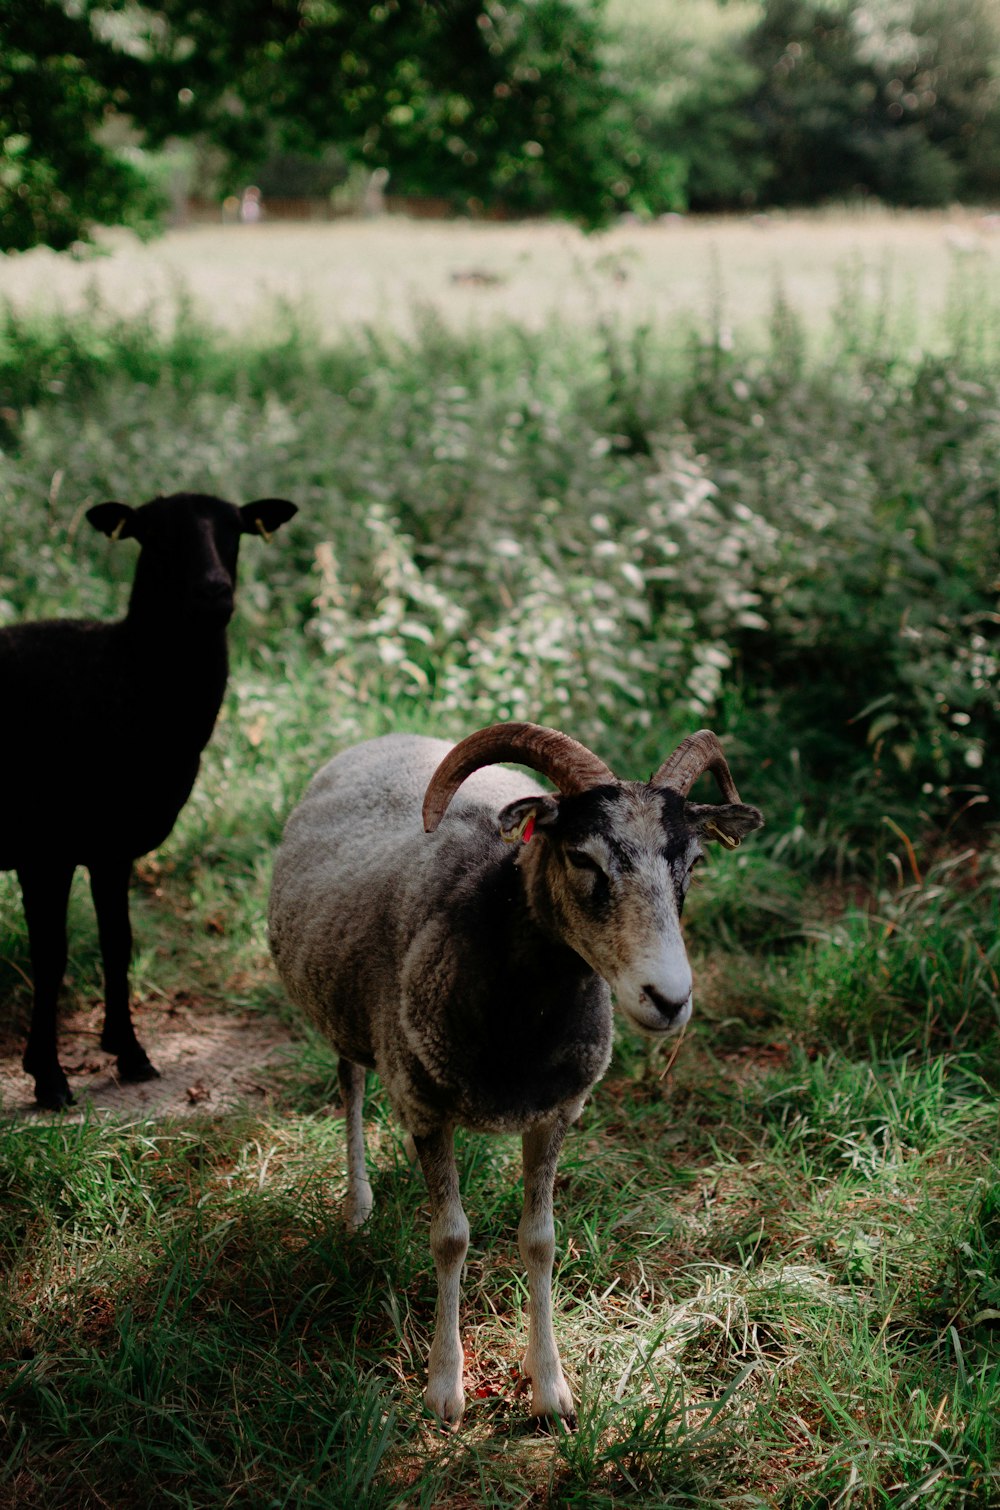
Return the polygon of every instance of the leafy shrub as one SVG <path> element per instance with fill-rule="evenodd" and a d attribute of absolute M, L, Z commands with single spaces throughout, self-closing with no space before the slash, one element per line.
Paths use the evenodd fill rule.
<path fill-rule="evenodd" d="M 772 533 L 747 510 L 728 520 L 714 507 L 714 488 L 695 459 L 676 452 L 633 474 L 626 501 L 617 497 L 618 528 L 604 512 L 581 518 L 555 497 L 542 500 L 536 518 L 505 516 L 501 526 L 485 515 L 470 521 L 460 548 L 440 543 L 421 552 L 381 504 L 372 504 L 365 517 L 372 549 L 348 599 L 331 546 L 318 548 L 322 581 L 312 628 L 334 662 L 338 687 L 347 698 L 432 699 L 453 722 L 485 722 L 497 717 L 563 721 L 597 742 L 612 724 L 620 737 L 648 730 L 656 715 L 708 717 L 731 659 L 726 637 L 736 626 L 752 623 L 757 598 L 749 586 L 755 552 Z"/>
<path fill-rule="evenodd" d="M 505 331 L 489 341 L 453 335 L 427 314 L 412 344 L 387 346 L 367 337 L 323 352 L 293 327 L 253 350 L 200 333 L 187 309 L 163 337 L 152 314 L 136 330 L 101 315 L 48 327 L 9 323 L 2 372 L 11 437 L 0 489 L 0 616 L 111 612 L 131 571 L 131 553 L 93 539 L 80 522 L 87 501 L 194 487 L 242 498 L 270 491 L 294 495 L 303 510 L 281 551 L 246 550 L 236 645 L 264 614 L 300 646 L 302 629 L 327 668 L 337 731 L 350 734 L 364 706 L 386 700 L 453 730 L 507 715 L 563 722 L 641 775 L 676 734 L 725 716 L 752 747 L 779 812 L 817 834 L 841 805 L 868 826 L 920 803 L 939 812 L 996 783 L 1000 673 L 992 565 L 1000 404 L 994 379 L 937 358 L 908 369 L 847 337 L 827 358 L 808 359 L 795 319 L 779 299 L 769 353 L 733 350 L 720 336 L 694 344 L 680 369 L 644 334 L 614 343 L 605 332 Z M 844 856 L 833 828 L 825 850 Z"/>
<path fill-rule="evenodd" d="M 943 796 L 991 785 L 999 772 L 991 755 L 1000 707 L 994 557 L 997 492 L 989 461 L 1000 435 L 996 385 L 967 377 L 959 364 L 925 357 L 911 373 L 868 354 L 853 362 L 838 352 L 829 365 L 807 371 L 785 309 L 778 305 L 774 330 L 783 348 L 755 361 L 710 346 L 686 398 L 685 416 L 710 459 L 723 507 L 741 502 L 778 531 L 779 545 L 771 557 L 760 558 L 756 583 L 765 633 L 739 637 L 735 645 L 747 684 L 760 686 L 809 766 L 829 776 L 864 772 L 856 756 L 868 752 L 867 779 L 891 802 L 891 792 Z"/>

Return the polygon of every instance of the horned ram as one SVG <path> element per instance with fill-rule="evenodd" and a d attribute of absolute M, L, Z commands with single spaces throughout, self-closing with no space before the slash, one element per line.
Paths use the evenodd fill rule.
<path fill-rule="evenodd" d="M 679 925 L 685 894 L 706 840 L 732 848 L 764 822 L 758 810 L 741 802 L 716 735 L 704 730 L 685 739 L 649 782 L 619 781 L 599 758 L 563 733 L 532 724 L 511 722 L 478 731 L 455 746 L 421 736 L 391 735 L 347 749 L 319 771 L 288 823 L 276 860 L 269 912 L 271 950 L 289 995 L 337 1049 L 347 1128 L 347 1221 L 356 1228 L 373 1207 L 361 1123 L 366 1069 L 376 1069 L 402 1125 L 412 1135 L 428 1187 L 438 1300 L 425 1401 L 444 1423 L 457 1423 L 464 1409 L 463 1353 L 459 1332 L 460 1279 L 469 1237 L 453 1151 L 454 1128 L 522 1135 L 524 1187 L 518 1244 L 530 1287 L 529 1337 L 522 1370 L 530 1382 L 533 1415 L 572 1419 L 573 1400 L 563 1372 L 552 1325 L 553 1186 L 560 1143 L 610 1061 L 613 993 L 625 1021 L 655 1039 L 678 1031 L 692 1014 L 692 976 Z M 710 768 L 725 800 L 717 806 L 688 801 L 694 781 Z M 521 762 L 549 779 L 555 792 L 496 763 Z"/>

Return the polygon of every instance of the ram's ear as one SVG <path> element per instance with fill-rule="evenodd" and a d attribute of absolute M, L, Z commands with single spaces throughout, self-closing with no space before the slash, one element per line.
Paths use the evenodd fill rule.
<path fill-rule="evenodd" d="M 116 501 L 109 501 L 93 506 L 87 511 L 86 518 L 94 528 L 104 533 L 111 539 L 137 537 L 138 533 L 137 511 L 127 504 Z"/>
<path fill-rule="evenodd" d="M 499 815 L 499 829 L 502 840 L 509 843 L 529 843 L 535 828 L 551 827 L 558 815 L 558 798 L 545 795 L 537 795 L 515 801 L 502 809 Z"/>
<path fill-rule="evenodd" d="M 760 811 L 753 806 L 742 804 L 706 805 L 685 803 L 685 818 L 702 840 L 721 842 L 726 849 L 735 849 L 745 835 L 763 826 L 764 820 Z"/>
<path fill-rule="evenodd" d="M 246 504 L 240 509 L 244 533 L 258 533 L 268 542 L 273 532 L 290 519 L 298 512 L 297 506 L 286 500 L 275 498 L 265 498 Z"/>

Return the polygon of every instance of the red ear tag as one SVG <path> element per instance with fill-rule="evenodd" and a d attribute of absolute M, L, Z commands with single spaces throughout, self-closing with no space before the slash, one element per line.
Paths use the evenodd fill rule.
<path fill-rule="evenodd" d="M 528 843 L 532 837 L 535 826 L 535 816 L 532 814 L 527 820 L 522 831 L 521 837 L 524 844 Z"/>

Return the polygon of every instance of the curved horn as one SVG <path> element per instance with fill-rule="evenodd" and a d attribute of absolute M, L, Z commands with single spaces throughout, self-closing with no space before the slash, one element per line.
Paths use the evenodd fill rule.
<path fill-rule="evenodd" d="M 726 802 L 739 803 L 740 798 L 718 739 L 712 731 L 706 729 L 687 736 L 652 778 L 652 786 L 669 788 L 682 797 L 687 797 L 697 778 L 706 770 L 711 769 Z"/>
<path fill-rule="evenodd" d="M 423 804 L 424 830 L 429 833 L 436 829 L 452 798 L 464 780 L 480 767 L 505 761 L 522 763 L 545 776 L 565 795 L 579 793 L 593 786 L 617 783 L 614 774 L 601 760 L 584 746 L 557 730 L 525 722 L 497 723 L 471 734 L 455 746 L 441 762 L 428 785 Z"/>

